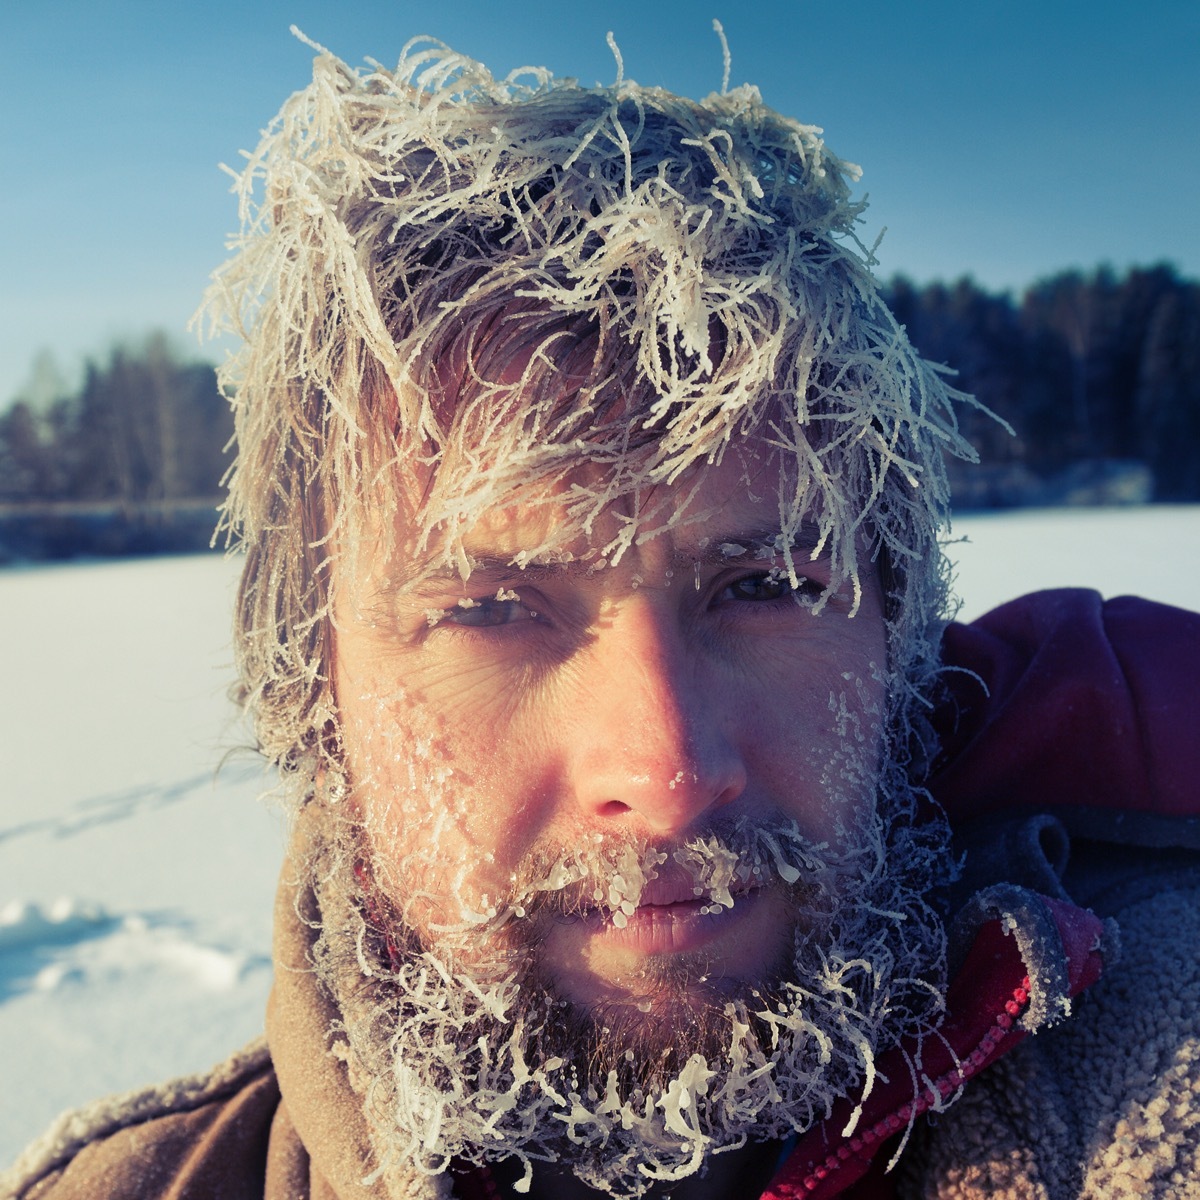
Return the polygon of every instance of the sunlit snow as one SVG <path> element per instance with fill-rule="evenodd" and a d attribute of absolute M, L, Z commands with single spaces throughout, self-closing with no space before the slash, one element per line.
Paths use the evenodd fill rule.
<path fill-rule="evenodd" d="M 271 784 L 250 754 L 236 752 L 249 741 L 225 695 L 231 677 L 228 627 L 237 565 L 213 556 L 0 571 L 0 612 L 4 641 L 0 720 L 0 1063 L 0 1166 L 59 1111 L 102 1093 L 205 1067 L 260 1031 L 269 981 L 270 908 L 283 837 L 281 820 L 259 797 Z M 1131 592 L 1194 608 L 1200 579 L 1200 507 L 1005 514 L 962 518 L 953 531 L 970 542 L 953 547 L 965 620 L 1019 593 L 1043 586 L 1092 586 L 1109 596 Z"/>

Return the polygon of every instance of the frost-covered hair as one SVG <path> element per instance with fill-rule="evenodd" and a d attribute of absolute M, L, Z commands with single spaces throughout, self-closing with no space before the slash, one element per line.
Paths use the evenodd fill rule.
<path fill-rule="evenodd" d="M 679 510 L 652 487 L 691 479 L 687 468 L 720 460 L 729 444 L 757 432 L 780 464 L 779 525 L 785 555 L 802 522 L 814 524 L 834 570 L 830 590 L 879 570 L 888 590 L 894 745 L 902 755 L 932 675 L 946 585 L 937 535 L 948 503 L 943 453 L 973 456 L 957 431 L 953 403 L 964 400 L 915 351 L 880 296 L 856 228 L 863 207 L 849 192 L 859 172 L 828 152 L 816 129 L 777 114 L 747 85 L 694 101 L 622 80 L 589 89 L 531 68 L 497 81 L 482 65 L 425 39 L 407 45 L 396 68 L 352 69 L 321 49 L 310 85 L 288 99 L 237 179 L 243 229 L 233 257 L 216 273 L 205 307 L 213 328 L 237 331 L 244 343 L 220 375 L 236 410 L 238 451 L 223 522 L 247 552 L 238 610 L 238 656 L 244 693 L 263 751 L 307 786 L 340 750 L 330 683 L 330 581 L 339 563 L 386 562 L 399 528 L 430 564 L 471 568 L 460 539 L 476 515 L 500 503 L 556 504 L 552 540 L 528 553 L 547 556 L 588 538 L 600 513 L 622 513 L 615 536 L 589 539 L 599 565 L 672 524 Z"/>

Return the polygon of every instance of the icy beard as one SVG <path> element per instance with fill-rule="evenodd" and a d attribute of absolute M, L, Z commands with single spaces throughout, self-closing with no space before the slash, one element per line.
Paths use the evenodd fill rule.
<path fill-rule="evenodd" d="M 377 1175 L 515 1158 L 529 1171 L 537 1161 L 566 1163 L 584 1184 L 617 1197 L 639 1197 L 657 1182 L 680 1179 L 701 1169 L 708 1155 L 754 1140 L 784 1138 L 824 1118 L 835 1098 L 871 1092 L 876 1054 L 908 1034 L 928 1032 L 940 1019 L 944 964 L 943 925 L 926 898 L 948 862 L 945 822 L 920 818 L 912 786 L 892 767 L 862 822 L 838 847 L 811 844 L 784 818 L 720 824 L 675 845 L 608 839 L 530 858 L 507 902 L 472 927 L 423 939 L 375 886 L 360 831 L 348 825 L 328 838 L 312 867 L 323 927 L 313 951 L 317 972 L 343 1014 L 338 1030 L 354 1087 L 362 1095 L 379 1163 Z M 538 947 L 548 920 L 615 919 L 663 865 L 688 872 L 704 900 L 724 907 L 747 887 L 775 889 L 787 898 L 793 921 L 786 952 L 763 979 L 739 986 L 710 985 L 697 958 L 679 955 L 647 974 L 643 1001 L 584 1011 L 563 997 L 539 965 Z"/>

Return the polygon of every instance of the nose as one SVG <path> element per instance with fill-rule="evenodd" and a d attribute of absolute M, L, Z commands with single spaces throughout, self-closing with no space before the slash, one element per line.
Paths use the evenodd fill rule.
<path fill-rule="evenodd" d="M 579 666 L 576 720 L 570 755 L 573 798 L 589 819 L 636 821 L 640 830 L 666 837 L 682 833 L 705 813 L 735 801 L 747 788 L 747 767 L 731 733 L 736 727 L 736 704 L 708 667 L 701 647 L 692 646 L 669 606 L 638 598 L 620 605 L 620 611 L 596 633 Z"/>

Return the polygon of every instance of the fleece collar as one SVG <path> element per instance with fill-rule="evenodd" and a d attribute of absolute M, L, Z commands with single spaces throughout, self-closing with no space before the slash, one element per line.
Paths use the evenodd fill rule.
<path fill-rule="evenodd" d="M 313 971 L 311 952 L 322 915 L 303 868 L 317 821 L 308 810 L 299 817 L 296 833 L 282 872 L 276 898 L 274 945 L 275 977 L 267 1012 L 267 1036 L 286 1111 L 310 1158 L 310 1173 L 314 1195 L 323 1187 L 337 1200 L 448 1200 L 452 1193 L 448 1177 L 394 1171 L 370 1184 L 365 1183 L 377 1166 L 359 1094 L 353 1088 L 344 1054 L 344 1041 L 335 1032 L 340 1015 Z"/>

